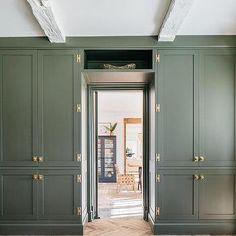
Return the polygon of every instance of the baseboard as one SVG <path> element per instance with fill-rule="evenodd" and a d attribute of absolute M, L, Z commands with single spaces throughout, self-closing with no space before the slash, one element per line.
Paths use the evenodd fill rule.
<path fill-rule="evenodd" d="M 0 224 L 0 235 L 83 235 L 83 225 L 79 224 L 28 224 Z"/>
<path fill-rule="evenodd" d="M 213 234 L 217 235 L 222 234 L 235 234 L 236 232 L 236 224 L 235 222 L 232 222 L 228 223 L 155 223 L 153 229 L 154 235 L 160 234 L 159 235 L 173 234 L 177 235 L 196 234 Z"/>
<path fill-rule="evenodd" d="M 150 214 L 148 212 L 148 222 L 150 226 L 153 233 L 154 233 L 155 229 L 154 228 L 155 225 L 154 220 Z"/>

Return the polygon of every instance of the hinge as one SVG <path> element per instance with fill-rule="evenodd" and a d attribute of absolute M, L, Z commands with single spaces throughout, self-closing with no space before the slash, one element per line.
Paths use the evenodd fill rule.
<path fill-rule="evenodd" d="M 160 54 L 156 54 L 156 63 L 160 63 Z"/>
<path fill-rule="evenodd" d="M 77 63 L 80 63 L 81 59 L 80 61 L 80 54 L 77 54 L 76 59 Z"/>
<path fill-rule="evenodd" d="M 76 106 L 76 110 L 77 112 L 81 112 L 81 104 L 77 104 Z"/>
<path fill-rule="evenodd" d="M 158 153 L 156 153 L 156 161 L 159 162 L 160 160 L 160 154 Z"/>
<path fill-rule="evenodd" d="M 160 207 L 156 207 L 156 215 L 159 216 L 160 214 Z"/>
<path fill-rule="evenodd" d="M 156 112 L 160 112 L 160 104 L 156 104 Z"/>
<path fill-rule="evenodd" d="M 81 207 L 77 207 L 77 215 L 81 215 L 82 213 Z"/>
<path fill-rule="evenodd" d="M 81 154 L 77 154 L 77 161 L 80 162 L 81 160 Z"/>
<path fill-rule="evenodd" d="M 158 174 L 156 174 L 156 182 L 159 183 L 161 182 L 160 175 Z"/>
<path fill-rule="evenodd" d="M 82 178 L 81 174 L 79 175 L 77 175 L 77 183 L 81 183 Z"/>

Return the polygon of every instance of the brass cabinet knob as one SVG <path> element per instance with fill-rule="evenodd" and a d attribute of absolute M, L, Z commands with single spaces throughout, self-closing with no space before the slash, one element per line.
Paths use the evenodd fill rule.
<path fill-rule="evenodd" d="M 32 159 L 33 162 L 37 162 L 38 161 L 38 157 L 37 156 L 33 156 Z"/>
<path fill-rule="evenodd" d="M 38 161 L 41 162 L 45 161 L 44 160 L 44 159 L 41 155 L 39 158 L 38 156 Z"/>
<path fill-rule="evenodd" d="M 199 160 L 203 162 L 205 159 L 203 156 L 200 156 Z"/>
<path fill-rule="evenodd" d="M 199 180 L 199 177 L 196 173 L 194 176 L 194 180 Z"/>
<path fill-rule="evenodd" d="M 204 180 L 205 179 L 204 175 L 200 175 L 199 178 L 200 180 Z"/>
<path fill-rule="evenodd" d="M 38 175 L 36 174 L 35 173 L 32 177 L 33 180 L 38 180 Z"/>
<path fill-rule="evenodd" d="M 199 157 L 197 156 L 194 157 L 194 162 L 198 162 L 199 161 Z"/>
<path fill-rule="evenodd" d="M 42 175 L 38 175 L 38 180 L 42 181 L 44 178 L 44 176 Z"/>

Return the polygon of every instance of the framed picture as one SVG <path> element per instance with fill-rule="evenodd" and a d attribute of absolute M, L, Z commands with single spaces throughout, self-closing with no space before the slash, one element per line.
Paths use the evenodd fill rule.
<path fill-rule="evenodd" d="M 111 123 L 109 122 L 101 122 L 103 123 L 98 123 L 98 135 L 109 135 L 109 131 L 105 128 L 105 126 L 110 127 L 111 125 Z"/>

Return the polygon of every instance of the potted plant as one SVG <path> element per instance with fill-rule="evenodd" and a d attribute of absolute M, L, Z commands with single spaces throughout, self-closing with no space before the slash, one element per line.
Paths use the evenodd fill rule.
<path fill-rule="evenodd" d="M 111 123 L 110 126 L 104 126 L 107 131 L 109 132 L 110 136 L 114 135 L 114 132 L 117 126 L 117 122 L 112 125 Z"/>

